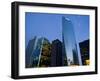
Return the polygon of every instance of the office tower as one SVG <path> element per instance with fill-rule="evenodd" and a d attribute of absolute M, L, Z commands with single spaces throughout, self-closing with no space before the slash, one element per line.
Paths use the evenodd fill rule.
<path fill-rule="evenodd" d="M 39 64 L 39 57 L 41 53 L 41 51 L 43 39 L 39 39 L 36 37 L 35 37 L 31 40 L 30 40 L 26 49 L 26 60 L 25 58 L 26 62 L 26 68 L 37 67 Z"/>
<path fill-rule="evenodd" d="M 51 64 L 52 68 L 54 66 L 62 66 L 63 65 L 62 60 L 62 42 L 60 40 L 56 39 L 57 40 L 52 41 L 51 50 Z"/>
<path fill-rule="evenodd" d="M 65 47 L 64 43 L 62 43 L 62 65 L 64 66 L 68 66 L 67 59 L 67 57 Z"/>
<path fill-rule="evenodd" d="M 41 53 L 40 58 L 39 67 L 49 67 L 51 64 L 50 57 L 51 59 L 51 45 L 49 41 L 50 40 L 45 39 L 47 38 L 42 38 L 43 40 Z"/>
<path fill-rule="evenodd" d="M 79 63 L 79 59 L 78 52 L 77 48 L 75 35 L 73 25 L 71 21 L 72 20 L 67 19 L 69 18 L 62 17 L 62 32 L 63 42 L 65 47 L 65 51 L 66 53 L 68 66 L 73 65 L 81 65 Z"/>
<path fill-rule="evenodd" d="M 32 54 L 34 46 L 36 39 L 36 37 L 35 37 L 31 40 L 30 40 L 27 46 L 25 53 L 25 66 L 26 68 L 30 67 L 30 58 Z"/>
<path fill-rule="evenodd" d="M 34 39 L 30 40 L 26 49 L 26 68 L 37 67 L 47 67 L 51 65 L 50 62 L 51 62 L 50 59 L 51 49 L 51 45 L 47 39 L 42 37 L 40 38 L 34 37 Z"/>
<path fill-rule="evenodd" d="M 89 40 L 85 40 L 85 41 L 79 43 L 81 55 L 82 61 L 82 65 L 89 65 L 90 64 L 89 55 Z"/>

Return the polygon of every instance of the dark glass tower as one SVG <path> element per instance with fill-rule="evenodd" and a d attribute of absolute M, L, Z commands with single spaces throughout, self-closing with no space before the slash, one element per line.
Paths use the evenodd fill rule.
<path fill-rule="evenodd" d="M 56 39 L 57 40 L 52 41 L 51 50 L 51 66 L 62 66 L 63 65 L 62 58 L 62 42 L 60 40 Z"/>
<path fill-rule="evenodd" d="M 79 43 L 81 55 L 82 61 L 82 65 L 89 65 L 89 40 L 85 40 L 85 41 Z M 87 62 L 88 60 L 88 64 Z"/>
<path fill-rule="evenodd" d="M 63 17 L 62 18 L 62 32 L 63 42 L 65 47 L 65 51 L 66 53 L 68 66 L 73 65 L 81 65 L 79 63 L 79 59 L 78 52 L 77 48 L 75 35 L 72 22 L 67 18 Z"/>

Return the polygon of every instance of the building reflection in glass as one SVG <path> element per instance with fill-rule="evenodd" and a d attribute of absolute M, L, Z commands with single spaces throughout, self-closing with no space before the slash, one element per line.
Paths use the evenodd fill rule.
<path fill-rule="evenodd" d="M 41 50 L 42 48 L 41 53 L 39 57 L 40 57 L 39 63 L 39 67 L 50 67 L 51 63 L 50 58 L 51 60 L 51 45 L 48 39 L 44 38 L 40 38 L 43 39 L 42 45 Z"/>
<path fill-rule="evenodd" d="M 37 67 L 47 67 L 51 65 L 50 62 L 51 47 L 51 45 L 47 39 L 42 37 L 40 38 L 35 37 L 31 40 L 30 40 L 26 49 L 26 68 Z"/>
<path fill-rule="evenodd" d="M 65 46 L 66 56 L 67 54 L 67 60 L 68 66 L 73 65 L 80 65 L 79 62 L 78 52 L 77 48 L 75 35 L 72 22 L 67 18 L 63 17 L 62 18 L 62 30 L 63 42 Z"/>
<path fill-rule="evenodd" d="M 26 49 L 26 68 L 35 67 L 37 67 L 39 64 L 39 57 L 41 53 L 41 51 L 43 39 L 39 38 L 38 40 L 35 36 L 34 39 L 30 40 Z"/>

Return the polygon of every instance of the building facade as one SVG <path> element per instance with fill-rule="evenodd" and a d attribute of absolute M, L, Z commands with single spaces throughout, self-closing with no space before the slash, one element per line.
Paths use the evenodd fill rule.
<path fill-rule="evenodd" d="M 82 61 L 82 65 L 89 65 L 90 64 L 89 55 L 89 40 L 85 40 L 85 41 L 79 43 L 81 55 Z"/>
<path fill-rule="evenodd" d="M 30 40 L 26 49 L 26 68 L 36 67 L 39 66 L 39 60 L 40 58 L 39 57 L 41 53 L 42 43 L 43 43 L 43 39 L 41 38 L 37 39 L 39 38 L 35 37 L 31 40 Z"/>
<path fill-rule="evenodd" d="M 62 56 L 62 42 L 60 40 L 56 39 L 57 40 L 52 41 L 51 50 L 51 66 L 54 66 L 52 67 L 57 66 L 62 66 L 63 65 Z"/>
<path fill-rule="evenodd" d="M 31 40 L 30 40 L 26 49 L 26 57 L 25 55 L 26 61 L 25 59 L 26 63 L 26 68 L 37 67 L 47 67 L 51 65 L 50 62 L 51 62 L 50 59 L 51 49 L 51 45 L 47 39 L 42 37 L 43 38 L 39 38 L 35 37 Z"/>
<path fill-rule="evenodd" d="M 39 67 L 50 67 L 51 65 L 51 60 L 50 62 L 51 56 L 51 45 L 49 41 L 50 40 L 48 40 L 45 38 L 43 38 L 42 48 L 40 58 Z"/>
<path fill-rule="evenodd" d="M 66 53 L 68 66 L 75 65 L 81 65 L 79 63 L 79 59 L 78 52 L 77 48 L 75 35 L 73 25 L 72 23 L 68 18 L 62 17 L 62 32 L 63 42 L 65 46 L 65 51 Z"/>
<path fill-rule="evenodd" d="M 25 51 L 25 66 L 26 68 L 30 67 L 31 62 L 30 64 L 30 58 L 32 54 L 35 43 L 36 39 L 36 37 L 33 38 L 35 39 L 30 40 Z"/>

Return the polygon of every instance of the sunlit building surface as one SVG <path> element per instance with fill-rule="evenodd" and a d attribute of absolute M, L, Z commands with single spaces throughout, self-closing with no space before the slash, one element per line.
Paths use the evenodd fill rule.
<path fill-rule="evenodd" d="M 68 66 L 67 57 L 65 49 L 65 46 L 63 42 L 62 43 L 62 65 L 64 66 Z"/>
<path fill-rule="evenodd" d="M 79 43 L 81 55 L 82 61 L 82 65 L 89 65 L 90 64 L 89 55 L 89 40 L 85 40 L 85 41 Z"/>
<path fill-rule="evenodd" d="M 65 46 L 66 56 L 67 54 L 67 60 L 68 66 L 73 65 L 79 65 L 79 61 L 78 52 L 77 48 L 75 35 L 72 22 L 68 19 L 64 17 L 62 19 L 62 30 L 63 42 Z"/>
<path fill-rule="evenodd" d="M 34 37 L 34 39 L 29 41 L 28 45 L 26 49 L 26 68 L 37 67 L 48 67 L 52 64 L 50 64 L 51 60 L 50 62 L 51 50 L 51 45 L 47 39 L 45 38 L 38 38 Z"/>
<path fill-rule="evenodd" d="M 51 45 L 49 41 L 50 40 L 48 40 L 45 38 L 43 38 L 42 48 L 40 49 L 42 49 L 41 52 L 40 56 L 39 67 L 50 67 L 51 65 Z"/>

